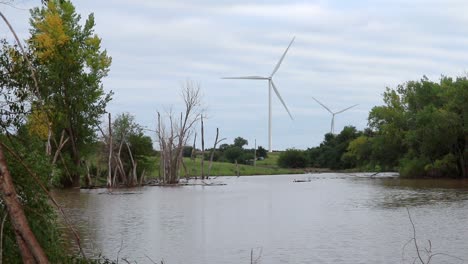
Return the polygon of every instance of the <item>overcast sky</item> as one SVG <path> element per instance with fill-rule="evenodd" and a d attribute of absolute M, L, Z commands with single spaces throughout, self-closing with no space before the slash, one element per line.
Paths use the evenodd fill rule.
<path fill-rule="evenodd" d="M 468 65 L 468 0 L 434 0 L 315 1 L 233 1 L 125 0 L 101 1 L 73 1 L 78 11 L 84 19 L 90 12 L 95 14 L 97 34 L 102 38 L 103 46 L 113 58 L 110 74 L 104 81 L 105 91 L 113 90 L 115 94 L 107 109 L 114 115 L 125 111 L 135 115 L 139 123 L 152 129 L 156 126 L 156 111 L 181 106 L 180 87 L 187 78 L 201 84 L 203 95 L 203 102 L 209 118 L 205 123 L 207 141 L 211 146 L 217 126 L 221 137 L 226 137 L 230 144 L 237 135 L 246 138 L 251 148 L 255 139 L 258 145 L 268 146 L 268 87 L 266 81 L 222 80 L 222 76 L 269 75 L 292 38 L 297 37 L 273 80 L 295 119 L 291 120 L 278 98 L 273 97 L 273 148 L 280 150 L 293 147 L 302 149 L 318 145 L 330 128 L 331 115 L 313 100 L 312 95 L 336 112 L 353 104 L 360 105 L 337 116 L 334 130 L 338 132 L 346 125 L 352 125 L 360 129 L 366 128 L 368 113 L 373 106 L 382 104 L 382 94 L 386 87 L 393 87 L 409 80 L 418 80 L 424 75 L 437 82 L 441 75 L 456 76 L 465 75 Z M 41 3 L 37 1 L 16 1 L 17 8 L 5 6 L 0 7 L 24 40 L 28 38 L 28 8 Z M 0 37 L 11 37 L 3 23 L 0 27 Z"/>

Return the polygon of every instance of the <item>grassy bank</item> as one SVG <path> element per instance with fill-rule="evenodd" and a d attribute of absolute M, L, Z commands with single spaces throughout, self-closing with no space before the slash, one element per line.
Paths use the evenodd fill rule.
<path fill-rule="evenodd" d="M 269 153 L 267 159 L 256 161 L 256 166 L 239 164 L 237 168 L 235 164 L 224 162 L 213 162 L 212 167 L 210 172 L 210 176 L 236 176 L 238 170 L 240 175 L 244 176 L 255 175 L 268 175 L 291 174 L 303 173 L 305 169 L 293 169 L 279 168 L 276 164 L 279 154 L 280 153 Z M 194 161 L 189 158 L 184 158 L 184 162 L 186 166 L 186 170 L 182 167 L 181 177 L 185 177 L 187 173 L 191 177 L 201 175 L 201 159 L 197 157 Z M 157 165 L 148 177 L 158 177 L 159 173 L 159 164 L 155 157 L 154 160 Z M 207 175 L 209 162 L 210 161 L 204 160 L 204 174 Z"/>

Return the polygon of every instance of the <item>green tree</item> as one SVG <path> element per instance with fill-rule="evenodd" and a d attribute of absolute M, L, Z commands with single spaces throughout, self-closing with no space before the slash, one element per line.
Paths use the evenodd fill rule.
<path fill-rule="evenodd" d="M 238 146 L 233 145 L 225 150 L 224 153 L 225 159 L 230 162 L 233 163 L 236 161 L 239 162 L 241 162 L 243 153 L 244 153 L 242 148 Z"/>
<path fill-rule="evenodd" d="M 44 100 L 43 104 L 49 106 L 55 110 L 49 115 L 52 124 L 55 137 L 59 137 L 63 129 L 68 134 L 69 142 L 64 150 L 68 155 L 73 164 L 69 164 L 72 175 L 71 181 L 64 177 L 64 185 L 80 186 L 80 170 L 82 156 L 86 156 L 90 150 L 86 147 L 95 139 L 95 129 L 101 115 L 105 112 L 105 108 L 111 97 L 111 93 L 107 94 L 103 91 L 102 80 L 107 74 L 111 63 L 111 58 L 101 48 L 101 40 L 94 32 L 94 14 L 89 15 L 83 26 L 80 21 L 82 17 L 77 14 L 73 5 L 70 1 L 50 0 L 47 5 L 40 8 L 34 8 L 31 12 L 31 37 L 28 41 L 31 54 L 33 55 L 39 78 L 41 98 Z"/>
<path fill-rule="evenodd" d="M 241 137 L 238 137 L 234 139 L 234 146 L 236 146 L 240 148 L 242 148 L 246 145 L 248 145 L 248 141 L 245 139 Z"/>
<path fill-rule="evenodd" d="M 17 128 L 23 124 L 29 111 L 29 98 L 32 96 L 28 84 L 30 77 L 30 72 L 22 55 L 17 49 L 17 45 L 10 45 L 4 38 L 0 42 L 0 101 L 0 132 L 5 132 L 13 128 Z"/>
<path fill-rule="evenodd" d="M 338 136 L 331 133 L 326 133 L 324 140 L 319 147 L 311 148 L 306 151 L 309 158 L 310 165 L 314 167 L 328 168 L 335 169 L 342 169 L 354 167 L 356 165 L 353 159 L 350 159 L 349 156 L 344 156 L 348 147 L 349 143 L 361 134 L 361 132 L 357 131 L 355 127 L 351 126 L 345 126 Z"/>
<path fill-rule="evenodd" d="M 268 158 L 267 157 L 268 153 L 266 149 L 261 146 L 259 146 L 256 151 L 257 158 L 258 157 Z"/>
<path fill-rule="evenodd" d="M 295 149 L 288 149 L 285 151 L 280 153 L 280 154 L 277 161 L 278 166 L 282 167 L 283 168 L 305 168 L 308 164 L 307 160 L 307 156 L 304 151 Z"/>
<path fill-rule="evenodd" d="M 394 89 L 387 89 L 383 96 L 385 105 L 374 107 L 369 115 L 369 124 L 375 134 L 371 140 L 372 150 L 371 159 L 385 167 L 398 167 L 402 176 L 462 176 L 467 177 L 467 123 L 468 109 L 466 105 L 468 98 L 468 81 L 466 77 L 461 77 L 454 79 L 443 76 L 438 83 L 430 81 L 426 76 L 419 81 L 411 81 L 401 85 Z"/>
<path fill-rule="evenodd" d="M 154 152 L 151 138 L 143 134 L 143 129 L 136 121 L 134 116 L 128 113 L 122 113 L 116 117 L 112 125 L 113 143 L 114 152 L 118 159 L 122 160 L 123 170 L 118 171 L 126 173 L 129 171 L 133 171 L 134 165 L 136 166 L 136 174 L 141 176 L 143 172 L 151 169 L 154 165 L 149 158 L 155 154 Z M 121 175 L 121 179 L 126 179 L 127 184 L 132 185 L 136 184 L 130 176 L 125 174 L 126 175 Z M 107 145 L 102 153 L 104 154 L 102 160 L 108 160 L 108 147 Z"/>

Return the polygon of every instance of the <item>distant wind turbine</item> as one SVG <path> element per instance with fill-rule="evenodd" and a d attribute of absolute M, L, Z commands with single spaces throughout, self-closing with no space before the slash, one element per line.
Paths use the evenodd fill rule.
<path fill-rule="evenodd" d="M 294 36 L 287 48 L 283 54 L 275 67 L 273 71 L 268 77 L 260 76 L 253 76 L 231 77 L 224 77 L 221 79 L 236 79 L 259 80 L 268 80 L 269 94 L 269 152 L 272 152 L 272 88 L 285 108 L 289 115 L 292 120 L 293 120 L 293 118 L 289 110 L 281 96 L 277 88 L 272 79 L 274 75 L 278 70 L 290 47 L 296 38 Z"/>
<path fill-rule="evenodd" d="M 331 127 L 331 131 L 330 133 L 334 134 L 334 123 L 335 115 L 339 114 L 348 110 L 358 105 L 358 104 L 353 105 L 342 110 L 336 112 L 332 112 L 329 108 L 316 99 L 317 98 L 312 97 L 315 101 L 323 107 L 331 114 L 332 114 Z"/>

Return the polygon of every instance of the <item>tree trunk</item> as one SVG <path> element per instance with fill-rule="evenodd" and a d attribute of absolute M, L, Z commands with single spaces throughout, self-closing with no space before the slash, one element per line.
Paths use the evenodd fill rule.
<path fill-rule="evenodd" d="M 79 151 L 76 145 L 76 139 L 75 134 L 72 127 L 71 127 L 67 129 L 69 136 L 72 148 L 71 149 L 71 157 L 74 163 L 75 167 L 72 173 L 71 174 L 72 182 L 65 185 L 67 185 L 67 186 L 76 188 L 76 187 L 80 188 L 80 175 L 78 169 L 79 169 L 81 164 Z M 72 125 L 70 121 L 70 126 Z"/>
<path fill-rule="evenodd" d="M 203 115 L 201 115 L 201 149 L 202 153 L 201 158 L 201 178 L 203 181 L 204 177 L 204 128 Z"/>
<path fill-rule="evenodd" d="M 134 160 L 132 152 L 128 143 L 125 140 L 125 143 L 127 147 L 131 160 L 132 165 L 132 169 L 129 177 L 130 177 L 129 185 L 132 186 L 136 185 L 137 183 L 137 162 Z"/>
<path fill-rule="evenodd" d="M 2 147 L 0 145 L 0 193 L 1 195 L 10 217 L 10 222 L 16 235 L 16 238 L 24 263 L 31 263 L 35 260 L 38 263 L 48 263 L 48 260 L 43 250 L 29 226 L 21 204 L 18 198 L 10 173 L 9 173 Z M 31 261 L 31 256 L 35 259 Z"/>
<path fill-rule="evenodd" d="M 217 128 L 216 136 L 214 145 L 212 150 L 210 154 L 210 158 L 209 163 L 207 176 L 209 177 L 210 175 L 211 170 L 212 166 L 213 159 L 217 144 L 222 141 L 226 139 L 224 138 L 218 141 L 219 132 L 219 128 Z"/>
<path fill-rule="evenodd" d="M 84 166 L 85 164 L 87 174 L 86 175 L 86 183 L 85 181 L 86 186 L 89 186 L 87 187 L 91 186 L 92 181 L 91 179 L 90 170 L 87 162 L 85 160 L 84 162 Z"/>
<path fill-rule="evenodd" d="M 109 143 L 108 145 L 109 149 L 108 168 L 107 186 L 108 188 L 112 187 L 112 152 L 113 148 L 112 141 L 112 128 L 111 117 L 111 113 L 108 114 L 109 126 Z"/>

